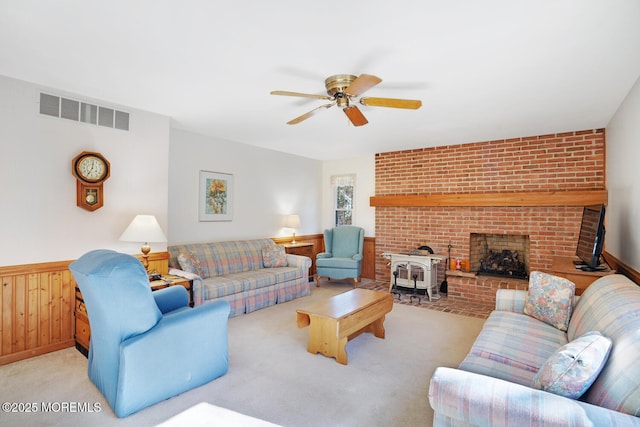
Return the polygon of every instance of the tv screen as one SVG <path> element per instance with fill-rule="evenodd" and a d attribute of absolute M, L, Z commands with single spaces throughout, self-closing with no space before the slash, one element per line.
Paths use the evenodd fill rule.
<path fill-rule="evenodd" d="M 603 247 L 605 231 L 604 225 L 605 207 L 603 203 L 601 206 L 596 208 L 592 207 L 584 207 L 577 247 L 576 254 L 584 264 L 586 270 L 595 270 L 599 269 L 600 259 Z"/>

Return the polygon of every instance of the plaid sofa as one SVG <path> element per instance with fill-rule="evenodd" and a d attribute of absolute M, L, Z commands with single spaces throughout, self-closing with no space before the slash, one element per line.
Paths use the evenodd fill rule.
<path fill-rule="evenodd" d="M 308 257 L 286 254 L 287 266 L 266 268 L 263 259 L 263 249 L 276 246 L 272 239 L 247 240 L 188 244 L 168 246 L 170 273 L 193 279 L 195 306 L 218 300 L 226 300 L 231 306 L 230 317 L 236 316 L 300 297 L 310 295 L 309 274 L 312 259 Z M 198 273 L 182 271 L 178 260 L 181 253 L 188 254 L 198 261 Z"/>
<path fill-rule="evenodd" d="M 640 287 L 624 276 L 615 274 L 602 277 L 589 286 L 575 304 L 568 329 L 564 332 L 524 314 L 526 291 L 502 290 L 497 291 L 496 310 L 490 315 L 467 356 L 458 368 L 438 367 L 431 378 L 428 401 L 434 410 L 434 425 L 445 426 L 640 426 L 640 361 Z M 614 341 L 609 358 L 596 380 L 581 398 L 574 400 L 530 387 L 533 378 L 547 358 L 560 347 L 590 331 L 597 331 Z"/>

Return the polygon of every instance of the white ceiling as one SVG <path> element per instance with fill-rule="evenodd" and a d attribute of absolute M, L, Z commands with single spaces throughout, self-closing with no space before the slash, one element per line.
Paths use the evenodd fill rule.
<path fill-rule="evenodd" d="M 640 74 L 640 1 L 636 0 L 346 0 L 264 0 L 0 0 L 0 74 L 83 96 L 170 116 L 175 128 L 322 160 L 357 157 L 378 152 L 605 127 Z M 360 106 L 370 124 L 354 128 L 336 106 L 294 126 L 285 123 L 327 101 L 269 95 L 272 89 L 325 94 L 324 79 L 332 74 L 374 74 L 384 81 L 367 92 L 366 96 L 419 99 L 424 103 L 418 111 Z"/>

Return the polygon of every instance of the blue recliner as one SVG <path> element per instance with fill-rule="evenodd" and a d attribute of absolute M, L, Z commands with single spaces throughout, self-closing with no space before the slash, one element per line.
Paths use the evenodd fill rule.
<path fill-rule="evenodd" d="M 100 249 L 88 252 L 69 266 L 84 298 L 91 330 L 90 345 L 88 357 L 88 376 L 105 397 L 117 416 L 124 417 L 156 403 L 206 383 L 225 374 L 228 369 L 228 328 L 229 304 L 222 301 L 192 308 L 188 307 L 188 294 L 183 286 L 173 286 L 152 293 L 146 271 L 139 260 L 132 256 L 109 250 Z"/>
<path fill-rule="evenodd" d="M 342 226 L 324 230 L 324 238 L 325 252 L 318 253 L 316 259 L 316 270 L 317 274 L 316 279 L 317 286 L 319 286 L 320 277 L 339 279 L 354 278 L 354 288 L 356 288 L 361 275 L 361 267 L 363 256 L 364 234 L 364 228 L 353 226 Z"/>

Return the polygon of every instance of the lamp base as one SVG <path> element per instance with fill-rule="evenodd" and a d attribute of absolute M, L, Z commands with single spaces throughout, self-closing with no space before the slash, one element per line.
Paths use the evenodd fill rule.
<path fill-rule="evenodd" d="M 148 255 L 151 249 L 149 245 L 145 245 L 143 246 L 142 246 L 141 250 L 143 254 L 142 257 L 142 263 L 146 271 L 148 272 L 149 263 L 148 259 Z"/>

